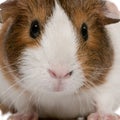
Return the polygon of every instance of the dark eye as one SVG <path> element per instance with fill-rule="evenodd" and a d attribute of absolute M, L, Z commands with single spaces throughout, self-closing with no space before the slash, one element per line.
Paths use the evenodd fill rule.
<path fill-rule="evenodd" d="M 31 24 L 30 32 L 30 36 L 35 39 L 36 38 L 40 35 L 40 26 L 38 21 L 36 20 L 34 20 Z"/>
<path fill-rule="evenodd" d="M 81 34 L 82 36 L 85 41 L 88 39 L 88 28 L 86 24 L 84 23 L 83 22 L 81 29 Z"/>

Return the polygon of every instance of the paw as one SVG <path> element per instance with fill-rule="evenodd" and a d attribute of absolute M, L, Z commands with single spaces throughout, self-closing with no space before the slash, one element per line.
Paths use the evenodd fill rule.
<path fill-rule="evenodd" d="M 35 114 L 22 114 L 16 113 L 18 114 L 14 114 L 7 119 L 10 120 L 38 120 L 38 115 L 34 113 Z"/>
<path fill-rule="evenodd" d="M 97 113 L 93 113 L 89 115 L 87 119 L 88 120 L 120 120 L 120 116 L 115 114 L 101 114 Z"/>

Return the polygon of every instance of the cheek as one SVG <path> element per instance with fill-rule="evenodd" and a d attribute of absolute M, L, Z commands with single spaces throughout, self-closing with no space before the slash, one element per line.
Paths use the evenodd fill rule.
<path fill-rule="evenodd" d="M 48 61 L 50 60 L 48 59 L 46 59 L 46 55 L 44 54 L 44 50 L 41 48 L 37 48 L 33 49 L 27 49 L 23 54 L 21 61 L 21 65 L 19 66 L 19 70 L 21 75 L 21 79 L 20 81 L 21 85 L 27 89 L 28 91 L 35 92 L 45 91 L 50 92 L 55 92 L 55 88 L 59 85 L 59 80 L 56 78 L 51 77 L 51 76 L 48 71 L 48 67 L 49 69 L 51 65 L 50 64 Z M 75 69 L 73 75 L 71 77 L 67 78 L 61 80 L 61 91 L 74 91 L 78 90 L 82 85 L 83 87 L 84 76 L 82 70 L 80 68 L 80 64 L 76 61 L 75 63 L 73 62 L 68 61 L 68 62 L 63 64 L 66 66 L 69 66 L 69 68 Z M 75 66 L 71 66 L 71 63 L 75 64 Z"/>
<path fill-rule="evenodd" d="M 33 88 L 38 89 L 36 88 L 42 89 L 46 88 L 47 89 L 51 89 L 52 85 L 50 81 L 51 81 L 49 77 L 49 75 L 47 71 L 48 65 L 47 61 L 46 60 L 43 55 L 41 48 L 39 52 L 33 48 L 31 49 L 27 49 L 23 54 L 21 61 L 21 66 L 20 64 L 19 69 L 21 76 L 21 80 L 20 80 L 22 85 L 25 87 L 27 87 L 28 91 L 30 89 L 32 90 Z"/>

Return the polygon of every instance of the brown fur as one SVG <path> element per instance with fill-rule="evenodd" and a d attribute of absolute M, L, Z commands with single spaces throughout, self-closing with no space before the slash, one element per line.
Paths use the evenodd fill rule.
<path fill-rule="evenodd" d="M 0 104 L 0 111 L 1 109 L 3 114 L 9 112 L 9 108 L 6 106 L 2 104 Z M 0 101 L 0 103 L 1 103 L 1 102 Z"/>

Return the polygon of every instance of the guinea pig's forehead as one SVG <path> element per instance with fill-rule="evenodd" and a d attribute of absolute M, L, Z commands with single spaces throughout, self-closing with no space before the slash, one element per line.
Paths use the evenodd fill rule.
<path fill-rule="evenodd" d="M 18 8 L 20 8 L 18 12 L 24 16 L 28 16 L 31 20 L 31 18 L 34 19 L 34 17 L 39 17 L 41 19 L 41 23 L 43 20 L 43 24 L 49 17 L 50 16 L 52 16 L 52 14 L 54 11 L 54 10 L 56 3 L 60 5 L 64 10 L 67 15 L 72 19 L 72 18 L 78 16 L 74 13 L 81 14 L 79 15 L 80 17 L 83 13 L 88 14 L 87 17 L 90 13 L 90 15 L 99 10 L 103 5 L 103 1 L 101 0 L 84 0 L 86 1 L 82 0 L 29 0 L 31 1 L 26 0 L 17 1 L 19 2 L 18 6 L 19 4 Z M 94 12 L 89 12 L 92 11 Z"/>
<path fill-rule="evenodd" d="M 51 15 L 53 10 L 55 6 L 55 0 L 28 0 L 30 1 L 26 0 L 21 0 L 17 2 L 17 9 L 18 13 L 17 11 L 17 16 L 23 16 L 22 18 L 26 17 L 27 18 L 30 20 L 31 19 L 35 19 L 35 17 L 38 18 L 42 19 L 40 20 L 44 22 L 46 19 L 47 18 Z"/>
<path fill-rule="evenodd" d="M 102 9 L 103 10 L 105 6 L 105 1 L 103 0 L 59 0 L 59 2 L 62 7 L 67 13 L 74 15 L 75 10 L 76 11 L 81 12 L 83 12 L 89 15 L 90 14 L 98 13 L 98 11 Z"/>

